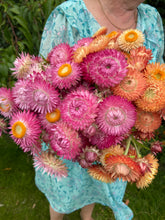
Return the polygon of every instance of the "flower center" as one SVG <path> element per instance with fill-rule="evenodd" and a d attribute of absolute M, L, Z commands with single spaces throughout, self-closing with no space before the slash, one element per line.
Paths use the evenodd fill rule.
<path fill-rule="evenodd" d="M 117 33 L 116 31 L 113 31 L 106 36 L 110 38 L 116 37 Z"/>
<path fill-rule="evenodd" d="M 164 80 L 165 78 L 165 72 L 160 70 L 158 70 L 153 73 L 153 77 L 158 80 Z"/>
<path fill-rule="evenodd" d="M 69 75 L 70 73 L 71 75 L 72 69 L 72 68 L 70 64 L 64 64 L 59 68 L 58 73 L 58 75 L 61 77 L 65 77 Z"/>
<path fill-rule="evenodd" d="M 155 96 L 155 92 L 154 89 L 150 88 L 148 88 L 145 92 L 145 96 L 147 99 L 147 100 L 152 102 L 153 101 L 152 98 L 153 100 Z"/>
<path fill-rule="evenodd" d="M 128 42 L 135 42 L 137 40 L 138 36 L 136 32 L 135 31 L 132 31 L 128 32 L 125 36 L 125 40 Z"/>
<path fill-rule="evenodd" d="M 26 132 L 26 126 L 20 121 L 18 121 L 14 123 L 12 127 L 12 131 L 13 135 L 17 138 L 23 138 L 25 136 Z"/>
<path fill-rule="evenodd" d="M 53 112 L 49 113 L 46 114 L 46 118 L 48 122 L 53 123 L 59 120 L 60 118 L 60 110 L 59 109 L 55 109 Z"/>
<path fill-rule="evenodd" d="M 117 164 L 115 168 L 115 170 L 118 175 L 123 174 L 121 175 L 127 176 L 128 175 L 130 171 L 129 167 L 125 164 L 120 163 L 122 164 Z"/>

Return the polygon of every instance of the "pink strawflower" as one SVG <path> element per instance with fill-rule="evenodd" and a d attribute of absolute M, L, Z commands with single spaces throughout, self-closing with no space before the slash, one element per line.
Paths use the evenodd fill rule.
<path fill-rule="evenodd" d="M 7 125 L 6 121 L 2 118 L 0 118 L 0 137 L 2 134 L 2 132 L 7 133 Z"/>
<path fill-rule="evenodd" d="M 74 129 L 78 130 L 81 129 L 81 130 L 86 128 L 90 126 L 94 121 L 96 117 L 97 112 L 97 108 L 98 104 L 97 101 L 97 97 L 92 93 L 87 90 L 83 89 L 79 89 L 81 90 L 74 91 L 66 96 L 61 104 L 61 114 L 64 121 L 70 126 Z"/>
<path fill-rule="evenodd" d="M 63 177 L 67 177 L 68 173 L 67 167 L 65 165 L 62 160 L 59 159 L 55 156 L 56 155 L 49 152 L 42 152 L 41 155 L 35 155 L 34 158 L 34 167 L 36 167 L 36 170 L 42 169 L 43 170 L 43 174 L 46 173 L 48 173 L 48 175 L 54 176 L 58 178 L 59 179 Z"/>
<path fill-rule="evenodd" d="M 93 53 L 92 60 L 90 63 L 90 66 L 87 68 L 90 68 L 89 73 L 90 71 L 90 76 L 93 80 L 98 86 L 103 87 L 109 88 L 111 86 L 115 86 L 115 85 L 120 83 L 121 80 L 126 76 L 127 70 L 127 62 L 124 56 L 121 52 L 114 49 L 105 49 L 107 50 L 100 51 L 96 53 Z"/>
<path fill-rule="evenodd" d="M 61 111 L 59 106 L 51 112 L 49 114 L 49 112 L 45 114 L 40 114 L 39 116 L 40 122 L 43 128 L 48 131 L 51 130 L 52 126 L 53 128 L 55 123 L 56 124 L 61 118 Z"/>
<path fill-rule="evenodd" d="M 77 41 L 77 42 L 73 47 L 73 51 L 76 51 L 79 47 L 88 46 L 89 46 L 89 44 L 94 40 L 92 38 L 88 37 L 87 38 L 83 38 Z"/>
<path fill-rule="evenodd" d="M 73 54 L 72 49 L 69 44 L 65 43 L 62 43 L 54 47 L 48 55 L 47 59 L 50 63 L 51 65 L 55 66 L 59 63 L 66 62 L 71 60 Z"/>
<path fill-rule="evenodd" d="M 60 121 L 51 129 L 52 131 L 52 133 L 50 137 L 50 143 L 51 147 L 57 154 L 57 155 L 61 156 L 65 159 L 70 159 L 68 160 L 75 159 L 78 154 L 79 154 L 81 145 L 82 145 L 81 139 L 76 131 L 68 126 L 67 124 L 61 121 Z"/>
<path fill-rule="evenodd" d="M 160 142 L 158 141 L 156 141 L 152 143 L 151 146 L 151 151 L 154 155 L 158 155 L 157 154 L 162 152 L 162 147 Z"/>
<path fill-rule="evenodd" d="M 39 113 L 43 114 L 48 112 L 52 112 L 57 106 L 59 102 L 59 95 L 57 91 L 55 90 L 53 86 L 46 82 L 42 80 L 35 80 L 28 88 L 28 93 L 27 102 L 31 109 L 32 110 Z"/>
<path fill-rule="evenodd" d="M 15 83 L 14 87 L 12 87 L 12 92 L 14 101 L 19 108 L 25 110 L 23 109 L 27 110 L 31 108 L 30 107 L 27 101 L 27 98 L 29 94 L 28 93 L 28 89 L 30 85 L 29 84 L 28 80 L 20 79 Z"/>
<path fill-rule="evenodd" d="M 113 135 L 110 135 L 106 134 L 99 130 L 98 129 L 94 136 L 90 137 L 90 141 L 92 145 L 96 145 L 98 148 L 102 150 L 103 149 L 108 148 L 114 145 L 114 146 L 121 143 L 121 142 L 125 137 L 121 135 L 117 136 Z"/>
<path fill-rule="evenodd" d="M 10 129 L 11 129 L 10 133 L 12 138 L 16 143 L 16 144 L 21 146 L 24 151 L 25 152 L 30 151 L 32 146 L 36 144 L 37 144 L 39 138 L 41 133 L 41 130 L 39 121 L 34 113 L 29 111 L 28 112 L 24 111 L 22 112 L 18 112 L 13 115 L 10 121 Z"/>
<path fill-rule="evenodd" d="M 11 89 L 6 89 L 8 88 L 1 87 L 0 90 L 0 114 L 4 116 L 5 117 L 6 117 L 10 118 L 12 115 L 17 109 L 17 108 L 14 102 Z"/>
<path fill-rule="evenodd" d="M 81 78 L 81 71 L 80 66 L 76 63 L 68 61 L 67 63 L 60 63 L 55 66 L 57 67 L 52 67 L 51 70 L 52 82 L 54 86 L 59 88 L 60 89 L 68 89 L 72 87 L 77 85 Z"/>
<path fill-rule="evenodd" d="M 114 135 L 118 136 L 126 133 L 134 126 L 136 118 L 136 110 L 133 104 L 126 100 L 118 96 L 111 96 L 104 99 L 104 101 L 100 103 L 98 111 L 97 123 L 101 131 L 105 133 L 105 134 Z"/>
<path fill-rule="evenodd" d="M 29 73 L 30 73 L 31 67 L 34 62 L 33 58 L 32 57 L 32 56 L 27 53 L 28 54 L 21 53 L 19 58 L 18 56 L 14 62 L 14 66 L 16 67 L 10 69 L 15 72 L 12 73 L 12 75 L 14 75 L 17 79 L 21 79 L 26 78 Z"/>
<path fill-rule="evenodd" d="M 93 54 L 94 53 L 90 54 L 85 58 L 84 59 L 82 63 L 80 63 L 82 71 L 82 75 L 84 80 L 92 84 L 93 82 L 94 84 L 94 82 L 90 74 L 91 69 L 90 66 L 94 64 L 92 64 L 93 61 L 92 56 L 93 58 Z"/>

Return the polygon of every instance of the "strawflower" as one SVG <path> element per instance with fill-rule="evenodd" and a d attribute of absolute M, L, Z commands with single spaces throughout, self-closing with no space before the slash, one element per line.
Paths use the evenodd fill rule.
<path fill-rule="evenodd" d="M 68 175 L 68 171 L 66 166 L 64 162 L 63 164 L 63 161 L 57 158 L 56 155 L 49 152 L 42 152 L 41 155 L 35 155 L 34 158 L 34 167 L 36 167 L 36 171 L 37 170 L 41 169 L 43 174 L 46 173 L 49 175 L 57 177 L 57 179 L 59 179 L 63 177 L 67 177 Z"/>
<path fill-rule="evenodd" d="M 96 117 L 98 103 L 97 102 L 97 97 L 92 93 L 85 89 L 77 89 L 77 91 L 74 91 L 67 95 L 64 99 L 61 104 L 61 115 L 64 121 L 70 126 L 74 129 L 78 130 L 81 129 L 81 130 L 86 128 L 90 126 L 94 121 Z"/>
<path fill-rule="evenodd" d="M 10 129 L 11 129 L 10 133 L 12 138 L 17 145 L 20 145 L 25 152 L 28 151 L 25 149 L 28 149 L 29 152 L 30 147 L 36 144 L 39 138 L 41 133 L 41 129 L 40 124 L 35 114 L 29 111 L 28 112 L 24 111 L 22 112 L 18 112 L 13 115 L 10 121 Z"/>
<path fill-rule="evenodd" d="M 65 123 L 61 121 L 60 121 L 51 129 L 52 133 L 50 137 L 50 144 L 52 149 L 56 152 L 58 156 L 62 156 L 65 159 L 70 159 L 68 160 L 75 159 L 78 154 L 79 154 L 82 143 L 81 139 L 78 134 L 78 132 L 71 128 Z"/>
<path fill-rule="evenodd" d="M 107 134 L 112 135 L 116 135 L 118 136 L 127 133 L 134 125 L 136 118 L 136 110 L 132 103 L 131 103 L 124 99 L 118 96 L 110 96 L 103 100 L 104 101 L 100 103 L 98 111 L 97 124 L 101 131 Z"/>

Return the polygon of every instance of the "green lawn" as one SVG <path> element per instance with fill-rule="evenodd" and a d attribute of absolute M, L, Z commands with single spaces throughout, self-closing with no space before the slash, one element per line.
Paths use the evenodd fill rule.
<path fill-rule="evenodd" d="M 34 172 L 32 164 L 32 159 L 30 155 L 23 153 L 23 151 L 15 145 L 11 139 L 6 136 L 0 137 L 0 220 L 49 220 L 49 206 L 48 202 L 44 196 L 36 187 L 34 181 Z M 165 220 L 165 209 L 164 211 L 165 203 L 165 164 L 163 160 L 165 153 L 161 154 L 161 164 L 158 174 L 153 182 L 150 187 L 144 190 L 138 190 L 134 185 L 128 184 L 127 190 L 125 196 L 125 200 L 129 199 L 130 203 L 128 204 L 134 213 L 134 220 Z M 114 220 L 113 214 L 111 210 L 107 207 L 97 204 L 94 209 L 93 218 L 96 220 Z M 73 213 L 65 216 L 65 220 L 79 220 L 79 210 Z"/>

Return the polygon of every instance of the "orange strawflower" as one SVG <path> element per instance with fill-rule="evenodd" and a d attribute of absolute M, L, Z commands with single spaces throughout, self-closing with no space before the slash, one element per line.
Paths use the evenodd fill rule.
<path fill-rule="evenodd" d="M 124 98 L 125 98 L 130 101 L 134 101 L 141 96 L 144 92 L 147 86 L 146 78 L 143 75 L 143 74 L 136 70 L 129 69 L 128 73 L 127 71 L 127 76 L 116 86 L 112 88 L 112 92 L 113 91 L 115 95 L 118 95 Z"/>
<path fill-rule="evenodd" d="M 140 109 L 137 109 L 137 113 L 135 125 L 135 128 L 140 131 L 146 133 L 150 133 L 154 131 L 159 128 L 161 124 L 161 120 L 160 115 L 159 113 L 146 112 Z"/>
<path fill-rule="evenodd" d="M 104 166 L 106 162 L 107 158 L 113 155 L 123 155 L 124 153 L 124 149 L 119 145 L 114 145 L 116 146 L 112 146 L 101 151 L 100 161 L 102 164 Z"/>
<path fill-rule="evenodd" d="M 109 38 L 105 35 L 101 35 L 95 38 L 94 39 L 89 45 L 88 48 L 89 46 L 89 53 L 97 52 L 105 49 L 107 46 L 109 42 Z"/>
<path fill-rule="evenodd" d="M 92 165 L 89 169 L 88 167 L 88 172 L 93 178 L 106 183 L 111 183 L 112 181 L 112 180 L 109 173 L 106 171 L 102 165 Z"/>
<path fill-rule="evenodd" d="M 106 159 L 105 169 L 111 174 L 111 178 L 114 180 L 116 180 L 118 178 L 124 180 L 122 181 L 134 182 L 138 180 L 141 174 L 141 171 L 139 166 L 134 160 L 129 157 L 125 155 L 112 155 Z"/>
<path fill-rule="evenodd" d="M 100 28 L 94 33 L 95 34 L 91 37 L 94 38 L 95 38 L 99 36 L 104 35 L 107 33 L 107 27 L 104 27 L 104 26 Z"/>
<path fill-rule="evenodd" d="M 118 41 L 117 39 L 120 49 L 125 51 L 128 52 L 132 49 L 138 48 L 139 47 L 143 45 L 144 40 L 144 36 L 142 32 L 136 29 L 129 29 L 125 31 L 118 37 Z"/>
<path fill-rule="evenodd" d="M 149 154 L 145 156 L 144 159 L 148 161 L 148 164 L 152 164 L 150 165 L 150 169 L 146 171 L 144 175 L 140 177 L 140 179 L 136 182 L 136 186 L 139 188 L 143 188 L 148 187 L 150 183 L 151 183 L 158 171 L 158 165 L 159 167 L 158 160 L 158 159 L 153 156 L 155 155 Z"/>
<path fill-rule="evenodd" d="M 81 63 L 85 57 L 89 54 L 89 50 L 88 46 L 83 46 L 76 49 L 78 50 L 75 51 L 73 56 L 74 62 L 79 63 Z"/>
<path fill-rule="evenodd" d="M 147 78 L 151 83 L 155 81 L 157 82 L 161 82 L 165 83 L 165 64 L 155 63 L 150 63 L 152 64 L 148 64 L 146 67 L 146 69 L 145 74 Z"/>
<path fill-rule="evenodd" d="M 154 84 L 149 84 L 147 88 L 143 94 L 139 99 L 137 99 L 135 103 L 137 106 L 145 111 L 152 112 L 157 112 L 161 110 L 165 105 L 165 88 L 163 84 L 157 83 L 152 83 Z"/>

